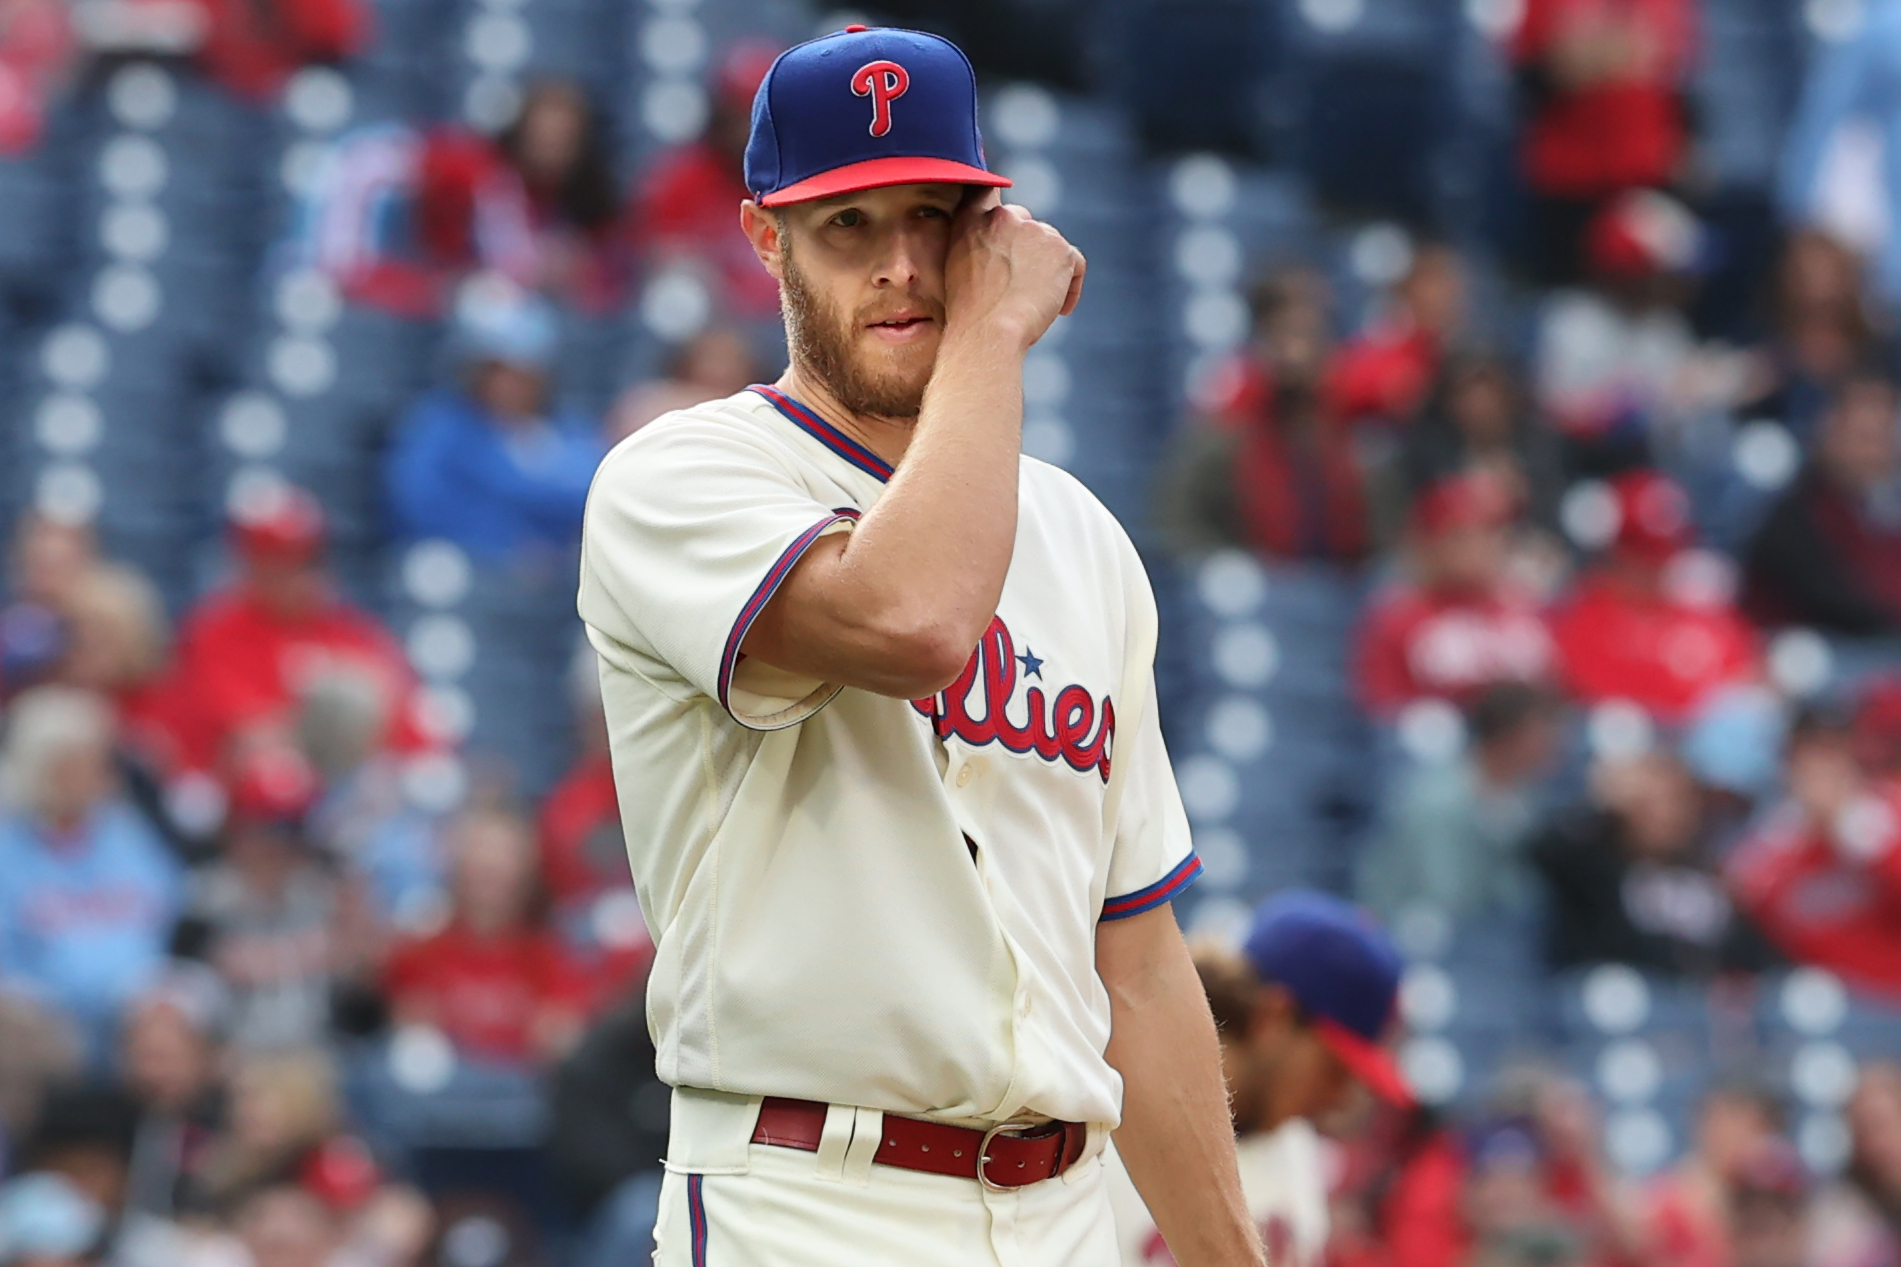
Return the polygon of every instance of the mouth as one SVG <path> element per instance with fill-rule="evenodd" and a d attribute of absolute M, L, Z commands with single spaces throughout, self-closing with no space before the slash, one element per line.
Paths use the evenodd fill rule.
<path fill-rule="evenodd" d="M 927 314 L 906 312 L 893 315 L 868 324 L 867 328 L 882 341 L 893 344 L 911 343 L 923 338 L 936 327 L 936 320 Z"/>

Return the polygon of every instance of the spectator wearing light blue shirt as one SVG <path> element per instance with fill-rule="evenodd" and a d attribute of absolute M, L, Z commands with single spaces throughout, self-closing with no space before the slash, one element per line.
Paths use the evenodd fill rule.
<path fill-rule="evenodd" d="M 112 764 L 113 718 L 108 704 L 93 693 L 61 685 L 25 691 L 12 705 L 0 774 L 8 809 L 0 818 L 0 986 L 73 1018 L 97 1053 L 108 1039 L 121 1006 L 160 972 L 183 888 L 181 868 L 151 825 L 122 800 Z"/>
<path fill-rule="evenodd" d="M 1901 235 L 1894 220 L 1901 215 L 1901 0 L 1867 0 L 1858 30 L 1820 52 L 1809 73 L 1804 94 L 1785 147 L 1780 196 L 1785 217 L 1795 224 L 1814 224 L 1821 218 L 1824 171 L 1832 146 L 1844 122 L 1863 120 L 1877 130 L 1882 140 L 1881 177 L 1889 223 L 1874 265 L 1876 288 L 1890 304 L 1901 302 Z"/>
<path fill-rule="evenodd" d="M 605 449 L 596 420 L 549 410 L 550 372 L 558 347 L 557 321 L 545 302 L 524 294 L 476 288 L 460 307 L 455 338 L 464 370 L 460 385 L 422 397 L 399 424 L 386 468 L 387 487 L 399 528 L 409 536 L 447 538 L 479 561 L 494 561 L 527 552 L 564 553 L 577 547 L 588 485 Z"/>

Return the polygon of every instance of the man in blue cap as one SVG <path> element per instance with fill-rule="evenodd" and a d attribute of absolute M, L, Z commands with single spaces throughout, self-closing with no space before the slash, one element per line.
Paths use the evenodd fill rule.
<path fill-rule="evenodd" d="M 1214 1028 L 1169 903 L 1200 871 L 1155 714 L 1155 603 L 1140 562 L 1119 525 L 1073 478 L 1020 454 L 1024 354 L 1080 295 L 1083 259 L 1055 230 L 1000 202 L 978 138 L 975 75 L 955 45 L 915 31 L 853 28 L 788 50 L 755 96 L 741 223 L 780 291 L 792 364 L 778 382 L 658 418 L 609 454 L 589 494 L 579 606 L 596 651 L 631 870 L 656 947 L 647 1000 L 659 1075 L 673 1087 L 667 1173 L 656 1234 L 662 1267 L 1102 1267 L 1117 1254 L 1100 1152 L 1111 1132 L 1178 1259 L 1191 1267 L 1253 1267 L 1262 1253 L 1241 1198 Z"/>
<path fill-rule="evenodd" d="M 1251 1216 L 1260 1229 L 1274 1267 L 1321 1267 L 1331 1229 L 1323 1147 L 1312 1123 L 1343 1107 L 1356 1084 L 1390 1105 L 1409 1110 L 1414 1102 L 1405 1079 L 1382 1041 L 1393 1019 L 1403 963 L 1394 945 L 1369 916 L 1337 898 L 1315 892 L 1289 891 L 1273 896 L 1256 911 L 1239 956 L 1220 948 L 1198 951 L 1197 965 L 1219 1029 L 1236 1130 L 1240 1170 Z M 1130 1185 L 1118 1181 L 1113 1184 L 1124 1267 L 1154 1267 L 1177 1262 Z"/>

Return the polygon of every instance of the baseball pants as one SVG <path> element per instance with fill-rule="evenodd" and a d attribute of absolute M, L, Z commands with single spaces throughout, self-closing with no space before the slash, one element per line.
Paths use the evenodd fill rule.
<path fill-rule="evenodd" d="M 698 1091 L 676 1091 L 667 1172 L 662 1185 L 654 1261 L 657 1267 L 1107 1267 L 1119 1258 L 1097 1131 L 1083 1159 L 1059 1177 L 1008 1191 L 992 1191 L 973 1181 L 872 1164 L 868 1158 L 883 1130 L 881 1113 L 834 1105 L 818 1153 L 749 1143 L 759 1101 Z"/>

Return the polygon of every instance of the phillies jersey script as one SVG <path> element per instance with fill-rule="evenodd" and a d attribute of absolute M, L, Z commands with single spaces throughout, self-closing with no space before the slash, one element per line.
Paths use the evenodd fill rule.
<path fill-rule="evenodd" d="M 1156 614 L 1148 581 L 1131 544 L 1109 513 L 1069 474 L 1022 458 L 1015 548 L 997 613 L 958 680 L 930 699 L 902 700 L 795 676 L 744 655 L 750 625 L 813 541 L 850 530 L 882 495 L 893 468 L 800 403 L 767 386 L 660 418 L 619 445 L 601 466 L 588 501 L 579 607 L 599 659 L 614 768 L 633 876 L 657 949 L 647 996 L 660 1076 L 674 1085 L 751 1096 L 785 1096 L 972 1123 L 1035 1115 L 1111 1125 L 1119 1119 L 1121 1080 L 1104 1058 L 1111 1010 L 1093 963 L 1097 921 L 1134 915 L 1172 899 L 1200 870 L 1157 723 L 1152 672 Z"/>

